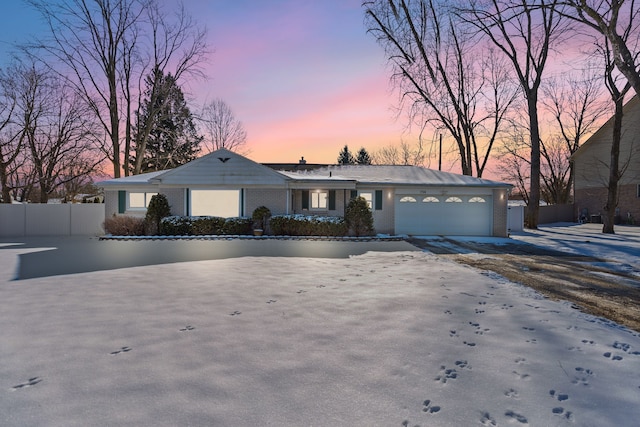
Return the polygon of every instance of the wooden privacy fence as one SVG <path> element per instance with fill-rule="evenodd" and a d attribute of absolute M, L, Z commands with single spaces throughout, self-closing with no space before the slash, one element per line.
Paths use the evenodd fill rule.
<path fill-rule="evenodd" d="M 103 225 L 105 217 L 105 209 L 104 204 L 0 204 L 0 237 L 62 236 L 95 236 L 104 234 Z"/>

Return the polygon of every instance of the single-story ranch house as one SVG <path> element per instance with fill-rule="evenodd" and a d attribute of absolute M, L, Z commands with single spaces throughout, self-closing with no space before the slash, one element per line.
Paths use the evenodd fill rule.
<path fill-rule="evenodd" d="M 254 208 L 264 205 L 274 214 L 302 214 L 332 216 L 343 216 L 349 199 L 362 195 L 372 208 L 375 231 L 382 234 L 439 235 L 507 236 L 507 201 L 510 184 L 433 170 L 416 166 L 336 165 L 307 170 L 277 170 L 225 149 L 221 149 L 174 169 L 131 176 L 104 181 L 97 184 L 104 189 L 106 217 L 114 215 L 144 215 L 148 203 L 153 194 L 161 193 L 167 196 L 174 216 L 217 216 L 224 217 L 251 216 Z"/>

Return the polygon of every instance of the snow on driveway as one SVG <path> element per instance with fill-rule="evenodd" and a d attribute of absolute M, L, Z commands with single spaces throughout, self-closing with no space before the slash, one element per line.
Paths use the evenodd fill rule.
<path fill-rule="evenodd" d="M 488 273 L 482 273 L 425 252 L 371 252 L 345 259 L 248 257 L 136 267 L 11 281 L 20 247 L 0 249 L 0 426 L 402 426 L 635 426 L 640 418 L 640 338 L 637 333 L 578 312 L 567 303 L 548 301 L 528 289 Z"/>

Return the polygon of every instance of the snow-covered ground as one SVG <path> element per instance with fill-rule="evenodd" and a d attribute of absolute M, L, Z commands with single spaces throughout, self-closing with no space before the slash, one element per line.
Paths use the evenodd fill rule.
<path fill-rule="evenodd" d="M 127 268 L 12 281 L 20 252 L 39 250 L 7 245 L 0 249 L 0 422 L 1 426 L 404 426 L 526 426 L 636 426 L 640 417 L 640 338 L 638 333 L 579 312 L 567 303 L 548 301 L 529 289 L 421 251 L 373 252 L 347 258 L 241 257 Z M 545 227 L 513 236 L 513 240 L 571 250 L 638 267 L 640 250 L 640 228 L 618 229 L 616 236 L 602 236 L 594 225 Z"/>

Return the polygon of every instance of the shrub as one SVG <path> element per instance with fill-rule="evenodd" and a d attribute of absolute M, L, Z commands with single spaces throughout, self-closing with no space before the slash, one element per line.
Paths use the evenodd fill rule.
<path fill-rule="evenodd" d="M 356 197 L 349 202 L 345 212 L 345 220 L 349 230 L 356 236 L 371 235 L 374 233 L 373 220 L 373 216 L 366 200 L 362 197 Z"/>
<path fill-rule="evenodd" d="M 110 218 L 106 218 L 103 225 L 106 233 L 116 236 L 139 236 L 144 235 L 145 227 L 145 220 L 140 217 L 126 216 L 122 215 L 118 216 L 115 215 Z"/>
<path fill-rule="evenodd" d="M 306 236 L 342 236 L 347 234 L 348 229 L 343 218 L 339 217 L 328 217 L 297 215 L 278 215 L 271 217 L 270 224 L 271 232 L 275 235 Z"/>
<path fill-rule="evenodd" d="M 153 195 L 148 205 L 145 220 L 145 230 L 146 234 L 151 235 L 159 234 L 160 227 L 160 223 L 162 219 L 171 215 L 170 208 L 167 198 L 164 194 L 158 193 L 160 194 Z"/>
<path fill-rule="evenodd" d="M 225 223 L 225 219 L 221 217 L 207 216 L 201 217 L 191 217 L 190 234 L 193 235 L 214 235 L 223 234 L 223 228 Z"/>
<path fill-rule="evenodd" d="M 160 223 L 159 230 L 159 234 L 162 235 L 178 236 L 179 235 L 190 235 L 191 231 L 191 217 L 174 216 L 170 216 L 162 219 Z"/>
<path fill-rule="evenodd" d="M 194 217 L 170 216 L 162 219 L 159 230 L 160 235 L 176 236 L 185 235 L 227 235 L 231 234 L 236 235 L 247 234 L 251 234 L 253 219 L 244 217 L 226 218 L 210 216 Z"/>
<path fill-rule="evenodd" d="M 271 212 L 268 208 L 264 206 L 260 206 L 254 210 L 252 215 L 253 225 L 255 229 L 262 229 L 264 230 L 271 216 Z"/>
<path fill-rule="evenodd" d="M 253 221 L 251 218 L 243 217 L 233 217 L 231 218 L 227 218 L 224 223 L 222 234 L 231 235 L 247 235 L 251 234 L 252 230 Z"/>

